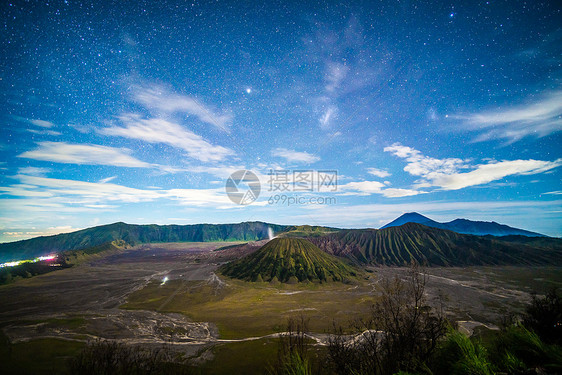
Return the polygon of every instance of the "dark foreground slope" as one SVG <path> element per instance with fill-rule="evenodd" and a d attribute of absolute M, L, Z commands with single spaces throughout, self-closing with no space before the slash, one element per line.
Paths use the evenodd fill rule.
<path fill-rule="evenodd" d="M 396 227 L 392 227 L 379 230 L 370 229 L 362 230 L 344 230 L 324 236 L 309 239 L 321 249 L 331 254 L 348 257 L 357 262 L 384 265 L 404 266 L 412 261 L 433 266 L 505 265 L 553 265 L 562 263 L 562 240 L 552 239 L 546 242 L 530 241 L 526 243 L 519 241 L 503 241 L 494 237 L 484 237 L 461 234 L 452 231 L 435 228 L 415 223 L 409 223 Z"/>
<path fill-rule="evenodd" d="M 224 275 L 248 281 L 270 281 L 276 279 L 281 282 L 287 282 L 295 278 L 299 281 L 317 281 L 321 282 L 332 281 L 343 281 L 355 277 L 357 273 L 353 268 L 335 257 L 324 252 L 307 240 L 296 238 L 276 238 L 265 245 L 256 252 L 238 260 L 222 266 L 219 270 Z"/>
<path fill-rule="evenodd" d="M 132 245 L 143 243 L 166 242 L 196 242 L 219 241 L 254 241 L 268 238 L 268 227 L 275 232 L 283 231 L 287 227 L 261 222 L 249 222 L 229 224 L 161 225 L 136 225 L 119 222 L 112 224 L 94 227 L 70 233 L 41 237 L 20 241 L 0 244 L 0 262 L 32 258 L 50 253 L 88 248 L 120 240 Z"/>

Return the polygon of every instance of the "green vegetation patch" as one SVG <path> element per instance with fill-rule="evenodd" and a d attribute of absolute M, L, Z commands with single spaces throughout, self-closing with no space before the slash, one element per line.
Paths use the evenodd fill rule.
<path fill-rule="evenodd" d="M 250 341 L 222 344 L 208 350 L 212 350 L 213 358 L 198 368 L 202 374 L 216 375 L 223 374 L 235 374 L 235 373 L 252 375 L 253 374 L 267 374 L 270 369 L 277 359 L 278 345 L 278 339 L 262 339 Z"/>
<path fill-rule="evenodd" d="M 222 338 L 234 339 L 267 335 L 283 330 L 287 318 L 301 313 L 310 319 L 310 329 L 316 332 L 322 332 L 331 329 L 334 321 L 346 322 L 351 319 L 364 317 L 369 311 L 374 299 L 371 286 L 366 282 L 349 285 L 340 283 L 320 284 L 311 283 L 281 284 L 274 286 L 269 283 L 249 283 L 233 279 L 227 281 L 228 285 L 218 286 L 205 282 L 172 280 L 164 285 L 154 282 L 128 296 L 127 302 L 120 307 L 127 309 L 140 309 L 182 313 L 195 321 L 215 323 L 219 329 L 219 333 Z"/>
<path fill-rule="evenodd" d="M 284 233 L 280 233 L 278 237 L 315 237 L 320 236 L 339 231 L 339 229 L 335 228 L 318 226 L 303 225 L 299 226 L 292 226 L 288 228 Z"/>
<path fill-rule="evenodd" d="M 20 343 L 10 344 L 5 336 L 0 333 L 0 373 L 7 375 L 10 374 L 68 374 L 68 363 L 69 359 L 77 355 L 83 348 L 85 344 L 81 342 L 52 339 L 43 339 Z"/>

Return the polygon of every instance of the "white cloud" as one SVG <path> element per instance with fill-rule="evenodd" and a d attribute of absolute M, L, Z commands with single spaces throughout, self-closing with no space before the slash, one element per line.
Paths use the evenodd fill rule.
<path fill-rule="evenodd" d="M 127 114 L 119 117 L 125 126 L 124 127 L 116 126 L 101 129 L 99 132 L 106 135 L 126 137 L 126 138 L 142 140 L 151 143 L 162 143 L 185 150 L 190 157 L 205 162 L 211 162 L 220 161 L 233 154 L 233 151 L 225 147 L 212 145 L 200 136 L 186 129 L 179 124 L 162 119 L 156 118 L 145 119 L 135 114 Z"/>
<path fill-rule="evenodd" d="M 32 186 L 23 184 L 17 184 L 6 187 L 0 187 L 0 195 L 8 195 L 16 197 L 36 198 L 39 197 L 45 198 L 49 198 L 55 196 L 51 192 L 42 190 L 37 190 L 36 186 Z"/>
<path fill-rule="evenodd" d="M 337 107 L 333 105 L 329 105 L 325 110 L 319 120 L 320 122 L 320 126 L 324 129 L 328 128 L 331 124 L 337 113 Z"/>
<path fill-rule="evenodd" d="M 394 155 L 407 160 L 408 164 L 403 170 L 415 176 L 425 176 L 431 173 L 444 173 L 449 174 L 457 172 L 459 169 L 468 167 L 468 160 L 453 158 L 438 159 L 429 157 L 422 155 L 420 151 L 400 144 L 401 143 L 396 143 L 391 146 L 385 147 L 383 151 L 392 153 Z"/>
<path fill-rule="evenodd" d="M 384 150 L 406 160 L 407 164 L 404 170 L 412 175 L 423 177 L 415 183 L 415 188 L 432 187 L 439 187 L 445 190 L 456 190 L 471 186 L 486 184 L 512 175 L 529 175 L 547 172 L 562 165 L 562 158 L 553 162 L 536 160 L 490 161 L 486 164 L 471 166 L 467 165 L 468 161 L 455 158 L 437 159 L 425 156 L 417 150 L 397 143 L 389 147 L 385 147 Z M 469 172 L 459 172 L 460 169 L 470 169 L 474 169 Z"/>
<path fill-rule="evenodd" d="M 426 192 L 421 191 L 412 189 L 392 188 L 387 188 L 382 191 L 382 194 L 386 197 L 393 198 L 397 197 L 401 197 L 412 196 L 420 194 L 425 194 Z"/>
<path fill-rule="evenodd" d="M 536 160 L 522 160 L 504 161 L 480 165 L 474 170 L 470 172 L 452 174 L 448 175 L 444 174 L 436 174 L 428 176 L 432 181 L 434 185 L 439 186 L 446 190 L 456 190 L 471 186 L 485 184 L 508 176 L 517 175 L 528 175 L 542 173 L 558 167 L 562 165 L 562 158 L 553 162 Z"/>
<path fill-rule="evenodd" d="M 556 132 L 562 131 L 562 91 L 556 91 L 544 96 L 541 100 L 530 104 L 517 106 L 513 108 L 496 110 L 473 114 L 452 116 L 454 118 L 463 120 L 463 127 L 468 130 L 483 132 L 474 141 L 484 141 L 492 139 L 506 139 L 512 143 L 527 136 L 543 137 Z"/>
<path fill-rule="evenodd" d="M 177 200 L 181 205 L 194 206 L 213 206 L 219 208 L 230 207 L 228 208 L 236 207 L 224 193 L 224 189 L 222 187 L 218 189 L 171 189 L 164 192 L 166 198 Z"/>
<path fill-rule="evenodd" d="M 53 195 L 76 196 L 82 198 L 73 203 L 94 203 L 102 201 L 136 202 L 151 201 L 163 197 L 160 191 L 137 189 L 110 183 L 94 183 L 74 180 L 58 179 L 25 175 L 19 174 L 14 177 L 24 184 L 32 186 L 38 191 L 44 191 L 52 193 Z M 32 188 L 27 189 L 32 191 Z"/>
<path fill-rule="evenodd" d="M 382 188 L 386 187 L 383 183 L 376 181 L 362 181 L 360 182 L 351 182 L 339 186 L 338 189 L 342 191 L 353 191 L 359 193 L 359 195 L 367 195 L 375 193 L 380 194 Z M 353 195 L 348 193 L 344 193 L 347 195 Z"/>
<path fill-rule="evenodd" d="M 376 168 L 367 168 L 367 171 L 368 173 L 377 177 L 383 178 L 387 177 L 391 175 L 390 173 L 384 170 Z"/>
<path fill-rule="evenodd" d="M 232 115 L 228 114 L 219 114 L 209 106 L 203 104 L 194 97 L 176 94 L 168 91 L 164 88 L 160 86 L 147 87 L 145 86 L 138 86 L 133 89 L 134 99 L 149 109 L 154 109 L 160 112 L 169 113 L 180 112 L 195 116 L 202 122 L 215 126 L 222 130 L 229 132 L 229 127 L 232 121 Z"/>
<path fill-rule="evenodd" d="M 328 62 L 326 66 L 326 70 L 325 77 L 326 85 L 325 87 L 328 92 L 333 92 L 337 90 L 349 71 L 349 67 L 344 64 L 333 62 Z"/>
<path fill-rule="evenodd" d="M 18 169 L 18 173 L 22 174 L 35 175 L 43 176 L 52 171 L 48 168 L 32 167 L 24 167 Z"/>
<path fill-rule="evenodd" d="M 109 177 L 102 179 L 97 182 L 101 183 L 107 183 L 115 179 L 118 176 L 113 176 Z"/>
<path fill-rule="evenodd" d="M 47 121 L 38 119 L 30 119 L 29 122 L 34 125 L 45 128 L 50 128 L 56 126 L 51 122 Z"/>
<path fill-rule="evenodd" d="M 288 162 L 307 163 L 313 163 L 319 161 L 320 157 L 311 154 L 306 152 L 301 152 L 293 150 L 282 148 L 277 148 L 272 151 L 272 156 L 285 158 Z"/>
<path fill-rule="evenodd" d="M 38 142 L 39 147 L 35 150 L 23 152 L 17 157 L 46 161 L 50 161 L 59 163 L 74 164 L 101 165 L 106 165 L 122 167 L 147 168 L 153 167 L 153 165 L 139 160 L 129 155 L 131 151 L 124 148 L 114 148 L 106 146 L 87 144 L 71 144 L 63 142 Z"/>
<path fill-rule="evenodd" d="M 393 198 L 411 196 L 425 193 L 421 191 L 410 189 L 390 188 L 386 188 L 386 184 L 376 181 L 363 181 L 359 182 L 351 182 L 339 186 L 338 189 L 344 192 L 343 195 L 362 195 L 379 194 L 389 198 Z"/>
<path fill-rule="evenodd" d="M 0 238 L 2 242 L 13 241 L 17 241 L 31 238 L 41 236 L 47 236 L 59 234 L 64 233 L 68 233 L 80 230 L 81 228 L 74 228 L 71 226 L 59 226 L 55 227 L 50 227 L 44 230 L 35 230 L 31 231 L 27 230 L 12 230 L 0 232 Z"/>
<path fill-rule="evenodd" d="M 45 135 L 58 136 L 62 134 L 61 132 L 50 130 L 41 130 L 31 129 L 27 129 L 27 131 L 34 134 Z"/>
<path fill-rule="evenodd" d="M 207 189 L 145 189 L 129 187 L 107 182 L 89 182 L 18 174 L 14 177 L 20 183 L 5 187 L 0 187 L 0 195 L 13 197 L 9 199 L 0 199 L 0 209 L 4 212 L 51 212 L 55 213 L 72 212 L 105 211 L 119 208 L 119 204 L 161 201 L 169 201 L 183 206 L 215 208 L 236 207 L 228 198 L 223 188 Z"/>

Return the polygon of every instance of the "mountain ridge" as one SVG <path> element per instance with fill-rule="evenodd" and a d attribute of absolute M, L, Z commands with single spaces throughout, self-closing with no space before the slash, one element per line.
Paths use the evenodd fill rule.
<path fill-rule="evenodd" d="M 5 243 L 0 243 L 0 263 L 8 261 L 33 258 L 39 256 L 71 250 L 78 250 L 100 245 L 118 240 L 124 241 L 131 246 L 142 243 L 163 242 L 195 242 L 218 241 L 254 241 L 268 238 L 268 231 L 270 227 L 275 233 L 286 230 L 287 226 L 256 221 L 230 224 L 197 224 L 185 225 L 129 224 L 122 222 L 118 222 L 84 229 L 73 232 L 49 236 L 36 237 L 31 239 Z"/>
<path fill-rule="evenodd" d="M 384 229 L 402 225 L 411 222 L 425 225 L 431 227 L 450 230 L 463 234 L 469 234 L 483 236 L 489 235 L 498 236 L 521 235 L 531 237 L 548 237 L 542 234 L 517 228 L 512 227 L 492 221 L 491 222 L 483 221 L 475 221 L 467 219 L 459 218 L 444 223 L 438 222 L 416 212 L 410 212 L 402 215 L 379 229 Z"/>
<path fill-rule="evenodd" d="M 510 265 L 550 265 L 562 263 L 562 240 L 549 238 L 532 239 L 526 242 L 514 237 L 509 241 L 504 241 L 496 237 L 485 237 L 467 234 L 462 234 L 449 230 L 431 227 L 416 223 L 407 223 L 400 226 L 378 229 L 366 229 L 344 230 L 320 237 L 309 238 L 309 240 L 321 249 L 333 255 L 347 257 L 358 263 L 394 266 L 405 266 L 413 261 L 430 266 Z"/>

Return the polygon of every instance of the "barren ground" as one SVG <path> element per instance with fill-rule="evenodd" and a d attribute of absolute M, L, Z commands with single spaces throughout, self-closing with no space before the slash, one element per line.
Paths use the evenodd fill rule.
<path fill-rule="evenodd" d="M 323 343 L 333 320 L 342 321 L 367 313 L 370 305 L 376 298 L 377 284 L 382 277 L 404 277 L 408 270 L 401 268 L 369 267 L 370 278 L 349 286 L 344 284 L 276 286 L 265 283 L 249 283 L 217 277 L 214 273 L 219 264 L 257 249 L 259 244 L 236 249 L 212 251 L 228 243 L 170 243 L 143 245 L 94 261 L 0 287 L 0 328 L 13 344 L 43 339 L 55 339 L 84 342 L 98 338 L 118 340 L 125 343 L 151 345 L 170 344 L 185 357 L 208 356 L 208 348 L 218 344 L 265 339 L 282 330 L 287 317 L 302 313 L 311 319 L 312 337 L 319 344 Z M 542 294 L 552 286 L 562 286 L 561 268 L 549 267 L 522 268 L 516 267 L 469 267 L 465 268 L 429 268 L 427 290 L 429 299 L 436 308 L 442 306 L 450 318 L 458 321 L 467 332 L 482 324 L 492 328 L 509 312 L 518 312 L 530 298 L 530 292 L 535 290 Z"/>

